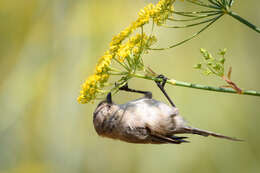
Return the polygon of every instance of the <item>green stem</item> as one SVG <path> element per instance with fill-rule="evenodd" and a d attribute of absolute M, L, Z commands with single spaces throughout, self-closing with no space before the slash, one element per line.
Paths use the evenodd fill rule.
<path fill-rule="evenodd" d="M 196 5 L 205 7 L 215 9 L 219 9 L 219 7 L 218 6 L 210 5 L 209 5 L 197 0 L 197 1 L 192 0 L 188 0 L 186 1 Z"/>
<path fill-rule="evenodd" d="M 208 24 L 199 31 L 198 32 L 194 34 L 190 37 L 178 43 L 165 48 L 148 48 L 151 50 L 164 50 L 168 49 L 173 48 L 182 44 L 183 44 L 199 35 L 201 33 L 209 27 L 221 17 L 224 15 L 222 14 L 221 14 L 215 18 Z"/>
<path fill-rule="evenodd" d="M 109 75 L 117 75 L 122 76 L 120 75 L 124 76 L 122 75 L 128 75 L 130 73 L 126 72 L 108 72 Z"/>
<path fill-rule="evenodd" d="M 120 62 L 116 57 L 112 59 L 114 60 L 120 65 L 126 69 L 127 71 L 131 71 L 130 70 L 127 65 L 126 65 L 121 62 Z"/>
<path fill-rule="evenodd" d="M 173 21 L 180 22 L 193 21 L 198 20 L 212 16 L 222 13 L 223 12 L 218 12 L 220 13 L 209 14 L 206 16 L 193 17 L 189 19 L 177 19 L 169 17 L 168 20 Z"/>
<path fill-rule="evenodd" d="M 171 12 L 177 15 L 188 17 L 206 17 L 219 14 L 219 13 L 223 13 L 221 11 L 217 11 L 206 13 L 201 14 L 201 12 L 195 12 L 197 11 L 193 12 L 181 12 L 173 11 Z"/>
<path fill-rule="evenodd" d="M 121 70 L 111 67 L 108 67 L 109 70 L 115 72 L 121 72 Z"/>
<path fill-rule="evenodd" d="M 177 29 L 182 28 L 186 28 L 195 26 L 210 22 L 214 20 L 216 18 L 213 18 L 199 22 L 186 25 L 180 26 L 174 26 L 162 25 L 163 27 L 170 28 L 176 28 Z"/>
<path fill-rule="evenodd" d="M 213 10 L 209 11 L 185 11 L 187 12 L 179 11 L 171 10 L 171 12 L 179 14 L 203 14 L 207 13 L 205 14 L 215 13 L 219 12 L 219 10 L 215 10 L 211 11 Z"/>
<path fill-rule="evenodd" d="M 231 7 L 233 3 L 234 0 L 230 0 L 228 5 Z"/>
<path fill-rule="evenodd" d="M 169 79 L 168 81 L 167 79 L 167 83 L 172 85 L 175 86 L 185 87 L 190 88 L 204 90 L 219 92 L 227 93 L 238 94 L 240 94 L 237 91 L 231 88 L 225 88 L 209 86 L 205 85 L 189 83 L 188 82 L 178 81 L 173 79 Z M 162 79 L 154 77 L 142 75 L 140 74 L 132 74 L 133 77 L 135 77 L 149 80 L 158 81 L 162 81 Z M 242 90 L 242 91 L 241 95 L 245 95 L 260 96 L 260 91 L 248 90 Z"/>
<path fill-rule="evenodd" d="M 234 18 L 242 23 L 246 25 L 250 28 L 254 30 L 259 33 L 260 33 L 260 28 L 249 22 L 243 18 L 241 17 L 237 14 L 231 11 L 227 12 L 227 14 Z"/>
<path fill-rule="evenodd" d="M 211 4 L 217 7 L 221 8 L 221 4 L 217 1 L 216 2 L 213 0 L 208 0 Z"/>

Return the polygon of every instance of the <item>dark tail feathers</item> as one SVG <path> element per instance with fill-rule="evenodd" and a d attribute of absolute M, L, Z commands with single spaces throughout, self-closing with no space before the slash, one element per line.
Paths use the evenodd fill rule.
<path fill-rule="evenodd" d="M 243 140 L 231 137 L 226 136 L 212 132 L 204 130 L 203 130 L 196 128 L 189 127 L 185 127 L 184 130 L 187 133 L 195 134 L 207 137 L 209 136 L 213 136 L 216 137 L 230 140 L 235 141 L 243 141 Z"/>

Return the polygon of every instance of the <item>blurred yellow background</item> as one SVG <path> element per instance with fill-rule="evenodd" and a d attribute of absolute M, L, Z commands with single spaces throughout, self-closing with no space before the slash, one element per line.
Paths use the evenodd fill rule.
<path fill-rule="evenodd" d="M 108 47 L 111 38 L 136 18 L 138 11 L 148 3 L 157 1 L 143 0 L 72 0 L 29 0 L 25 1 L 17 0 L 0 0 L 0 7 L 0 145 L 0 173 L 94 173 L 98 172 L 115 173 L 139 173 L 143 172 L 156 173 L 160 172 L 197 173 L 219 173 L 230 172 L 243 173 L 247 172 L 254 173 L 260 172 L 260 125 L 260 98 L 252 96 L 243 96 L 203 91 L 178 87 L 166 86 L 167 90 L 185 118 L 193 126 L 218 132 L 227 135 L 245 139 L 245 142 L 237 143 L 211 137 L 207 138 L 196 136 L 191 137 L 191 143 L 180 145 L 144 145 L 130 144 L 100 137 L 96 134 L 92 124 L 92 114 L 98 102 L 81 105 L 76 102 L 81 84 L 87 76 L 91 74 L 98 59 Z M 191 67 L 202 59 L 198 49 L 202 47 L 212 52 L 217 52 L 219 48 L 228 48 L 227 57 L 227 64 L 232 65 L 233 69 L 232 79 L 242 88 L 260 90 L 260 83 L 259 70 L 260 62 L 259 53 L 260 43 L 259 34 L 226 15 L 197 38 L 181 46 L 170 50 L 153 52 L 144 57 L 145 63 L 158 73 L 162 73 L 171 78 L 184 81 L 219 86 L 223 84 L 220 80 L 202 75 Z M 260 15 L 259 11 L 260 1 L 256 0 L 236 1 L 232 9 L 256 25 L 260 25 Z M 180 30 L 168 29 L 157 29 L 162 46 L 182 40 L 197 29 Z M 137 79 L 130 82 L 130 86 L 140 89 L 153 91 L 155 99 L 166 101 L 156 85 L 149 81 Z M 120 93 L 114 96 L 115 102 L 122 103 L 141 96 Z M 175 8 L 181 10 L 191 10 L 192 6 L 186 8 L 185 3 L 178 1 Z"/>

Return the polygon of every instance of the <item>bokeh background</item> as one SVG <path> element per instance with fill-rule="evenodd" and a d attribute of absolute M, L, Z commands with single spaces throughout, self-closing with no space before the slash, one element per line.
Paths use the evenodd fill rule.
<path fill-rule="evenodd" d="M 248 172 L 253 173 L 260 172 L 260 135 L 260 98 L 252 96 L 243 96 L 196 90 L 192 89 L 168 86 L 166 88 L 180 110 L 181 114 L 194 126 L 245 139 L 245 142 L 232 142 L 211 137 L 207 138 L 196 136 L 191 137 L 192 143 L 180 145 L 135 145 L 98 137 L 92 125 L 92 114 L 98 102 L 83 105 L 76 102 L 80 87 L 85 78 L 92 73 L 97 60 L 108 47 L 111 38 L 136 18 L 138 11 L 148 3 L 157 1 L 145 0 L 72 0 L 8 0 L 0 0 L 0 7 L 0 173 L 94 173 L 98 172 L 115 173 L 139 173 L 144 172 L 155 173 L 159 172 L 198 173 L 206 172 L 215 173 L 233 172 L 240 173 Z M 223 84 L 219 79 L 204 76 L 191 67 L 202 60 L 198 49 L 202 47 L 216 53 L 219 48 L 228 48 L 227 59 L 227 64 L 233 67 L 233 74 L 232 78 L 241 88 L 260 90 L 260 81 L 259 72 L 260 60 L 259 55 L 260 41 L 259 34 L 229 17 L 225 16 L 197 38 L 181 46 L 170 50 L 152 52 L 144 57 L 145 63 L 158 73 L 162 73 L 169 77 L 184 81 L 219 86 Z M 259 0 L 235 1 L 233 9 L 245 18 L 255 24 L 260 25 Z M 196 31 L 196 28 L 180 30 L 174 29 L 157 29 L 162 46 L 179 41 Z M 140 89 L 153 91 L 155 99 L 166 101 L 156 86 L 150 81 L 137 79 L 130 82 L 130 86 Z M 140 95 L 128 95 L 124 93 L 120 93 L 114 96 L 114 101 L 121 104 Z M 176 5 L 176 9 L 183 10 L 192 10 L 193 7 L 179 1 Z"/>

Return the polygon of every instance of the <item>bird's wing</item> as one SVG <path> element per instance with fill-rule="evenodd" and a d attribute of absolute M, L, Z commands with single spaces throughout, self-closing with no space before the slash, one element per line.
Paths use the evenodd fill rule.
<path fill-rule="evenodd" d="M 164 143 L 179 144 L 183 143 L 184 142 L 190 142 L 188 141 L 183 139 L 188 138 L 186 137 L 169 136 L 164 136 L 157 133 L 158 134 L 150 134 L 150 137 L 153 142 Z"/>

